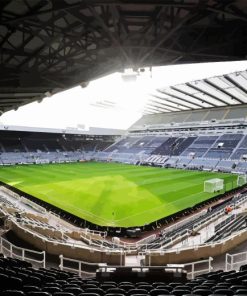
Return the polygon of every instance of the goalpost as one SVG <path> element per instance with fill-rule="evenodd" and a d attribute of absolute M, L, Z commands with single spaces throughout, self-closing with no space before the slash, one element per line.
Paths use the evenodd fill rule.
<path fill-rule="evenodd" d="M 212 193 L 222 190 L 224 187 L 224 181 L 223 179 L 215 178 L 214 179 L 210 179 L 204 182 L 204 192 Z"/>
<path fill-rule="evenodd" d="M 237 185 L 240 186 L 245 185 L 247 182 L 247 175 L 238 175 Z"/>

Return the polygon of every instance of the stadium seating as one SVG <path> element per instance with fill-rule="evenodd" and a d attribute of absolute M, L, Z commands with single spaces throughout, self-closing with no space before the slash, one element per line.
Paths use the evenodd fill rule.
<path fill-rule="evenodd" d="M 201 215 L 196 218 L 194 217 L 187 222 L 182 224 L 181 226 L 177 226 L 173 229 L 167 230 L 162 231 L 159 236 L 150 241 L 147 246 L 147 244 L 140 246 L 140 250 L 149 249 L 167 249 L 171 246 L 178 240 L 184 239 L 190 236 L 193 230 L 197 230 L 202 228 L 209 223 L 212 219 L 217 219 L 225 214 L 224 210 L 227 205 L 231 205 L 238 202 L 238 197 L 233 201 L 224 201 L 218 204 L 209 211 Z M 215 234 L 206 241 L 207 243 L 216 241 L 227 237 L 231 235 L 235 232 L 240 230 L 246 228 L 246 216 L 241 215 L 235 219 L 235 216 L 230 216 L 230 219 L 226 219 L 222 223 L 221 227 L 217 226 L 215 228 Z"/>
<path fill-rule="evenodd" d="M 158 134 L 146 135 L 129 134 L 114 143 L 112 137 L 99 139 L 91 137 L 85 140 L 85 137 L 71 134 L 65 136 L 61 134 L 37 133 L 5 131 L 0 132 L 1 139 L 0 142 L 0 165 L 23 164 L 59 162 L 69 162 L 95 159 L 99 161 L 112 161 L 126 163 L 156 165 L 166 167 L 184 168 L 206 170 L 217 170 L 225 172 L 247 172 L 247 166 L 245 162 L 247 136 L 232 132 L 227 134 L 224 128 L 221 134 L 213 135 L 185 135 L 181 132 L 177 135 L 171 136 Z"/>
<path fill-rule="evenodd" d="M 191 110 L 172 113 L 168 113 L 148 114 L 143 116 L 129 128 L 132 131 L 144 131 L 142 130 L 161 128 L 159 129 L 176 125 L 177 126 L 200 126 L 204 121 L 208 125 L 215 126 L 215 122 L 224 123 L 239 123 L 243 122 L 246 117 L 246 106 L 235 106 L 231 107 L 214 108 L 206 110 Z"/>
<path fill-rule="evenodd" d="M 43 132 L 21 132 L 11 131 L 0 131 L 0 164 L 4 165 L 19 164 L 45 163 L 54 162 L 70 162 L 82 160 L 90 160 L 96 152 L 106 149 L 108 146 L 112 145 L 114 141 L 112 136 L 92 137 L 93 136 L 88 137 L 84 135 L 75 135 L 71 134 L 67 135 Z"/>
<path fill-rule="evenodd" d="M 58 270 L 53 268 L 49 269 L 34 269 L 29 263 L 16 259 L 0 257 L 0 295 L 6 296 L 11 295 L 26 296 L 30 295 L 45 296 L 74 296 L 125 296 L 148 295 L 152 296 L 167 295 L 183 296 L 194 295 L 208 296 L 227 295 L 231 296 L 238 295 L 247 295 L 246 283 L 247 277 L 246 266 L 242 266 L 238 272 L 234 271 L 227 271 L 219 270 L 201 274 L 194 279 L 183 279 L 183 277 L 177 277 L 173 279 L 169 276 L 160 281 L 156 280 L 150 281 L 133 278 L 130 277 L 130 280 L 126 281 L 126 273 L 122 273 L 122 277 L 117 280 L 110 278 L 106 280 L 99 277 L 94 278 L 82 278 L 75 274 L 67 271 Z"/>
<path fill-rule="evenodd" d="M 220 160 L 217 165 L 216 168 L 221 171 L 227 172 L 231 172 L 233 170 L 236 165 L 235 161 L 229 160 Z"/>
<path fill-rule="evenodd" d="M 180 141 L 179 138 L 175 137 L 170 137 L 172 138 L 169 138 L 160 146 L 153 151 L 152 154 L 157 155 L 168 155 L 168 156 L 172 155 L 172 153 L 174 149 L 175 148 L 177 143 L 179 144 L 178 140 L 179 141 Z"/>
<path fill-rule="evenodd" d="M 222 239 L 232 234 L 234 231 L 239 230 L 246 228 L 246 217 L 240 215 L 240 216 L 235 219 L 232 218 L 231 220 L 226 223 L 217 228 L 216 234 L 206 241 L 207 243 L 210 242 L 214 242 L 218 240 Z"/>

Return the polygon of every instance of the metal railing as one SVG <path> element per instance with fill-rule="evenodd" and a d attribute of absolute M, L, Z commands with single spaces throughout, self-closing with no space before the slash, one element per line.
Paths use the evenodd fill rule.
<path fill-rule="evenodd" d="M 60 255 L 59 258 L 60 262 L 59 266 L 60 270 L 69 271 L 75 273 L 77 273 L 79 276 L 86 275 L 94 277 L 97 269 L 100 267 L 106 266 L 106 264 L 104 263 L 92 263 L 78 260 L 72 259 L 65 257 L 62 255 Z"/>
<path fill-rule="evenodd" d="M 23 248 L 19 247 L 16 246 L 8 241 L 2 237 L 0 237 L 0 252 L 4 254 L 4 255 L 12 258 L 16 258 L 27 261 L 34 264 L 39 265 L 41 265 L 44 269 L 46 266 L 46 253 L 45 251 L 41 251 L 41 252 Z M 41 259 L 37 258 L 41 257 Z"/>
<path fill-rule="evenodd" d="M 201 243 L 193 244 L 189 246 L 188 245 L 179 247 L 177 248 L 168 248 L 168 246 L 172 245 L 179 239 L 180 240 L 185 237 L 187 237 L 190 233 L 188 230 L 188 234 L 184 233 L 180 238 L 176 235 L 175 239 L 171 238 L 171 243 L 170 243 L 164 247 L 162 247 L 162 245 L 159 241 L 155 244 L 149 243 L 151 244 L 143 245 L 139 245 L 139 247 L 142 247 L 142 251 L 146 250 L 148 253 L 151 252 L 160 252 L 164 253 L 168 252 L 172 252 L 176 251 L 178 253 L 183 250 L 186 249 L 197 249 L 201 247 L 210 246 L 214 247 L 216 245 L 228 240 L 228 239 L 232 239 L 236 236 L 247 230 L 243 229 L 239 231 L 232 234 L 232 235 L 220 240 L 216 241 L 217 242 Z M 206 217 L 201 221 L 197 223 L 193 226 L 193 230 L 197 231 L 201 228 L 203 224 L 208 224 L 216 220 L 216 219 L 224 214 L 224 209 L 220 209 L 214 213 L 210 218 L 206 218 Z M 247 199 L 247 195 L 245 195 L 240 197 L 236 200 L 231 202 L 234 203 L 235 207 L 240 205 L 246 203 Z M 156 248 L 152 248 L 152 246 L 156 246 Z M 158 249 L 157 245 L 159 245 Z"/>
<path fill-rule="evenodd" d="M 93 235 L 98 235 L 104 238 L 107 236 L 107 232 L 105 231 L 91 230 L 87 228 L 84 228 L 82 232 L 86 234 Z"/>
<path fill-rule="evenodd" d="M 68 242 L 60 241 L 52 239 L 49 237 L 34 231 L 32 229 L 25 227 L 23 227 L 19 222 L 18 224 L 15 220 L 11 220 L 12 223 L 16 225 L 19 229 L 21 229 L 26 233 L 28 233 L 37 238 L 42 240 L 43 242 L 47 242 L 51 243 L 55 245 L 66 246 L 73 248 L 78 248 L 82 249 L 89 250 L 92 252 L 97 251 L 103 251 L 101 250 L 103 249 L 98 246 L 97 248 L 96 245 L 90 244 L 92 245 L 85 245 L 78 243 L 72 242 Z M 106 253 L 112 253 L 121 252 L 122 254 L 122 249 L 116 249 L 118 248 L 112 249 L 104 247 Z"/>
<path fill-rule="evenodd" d="M 180 252 L 185 250 L 189 250 L 194 251 L 192 250 L 197 250 L 204 247 L 210 247 L 214 248 L 216 245 L 223 244 L 228 241 L 231 240 L 232 240 L 236 237 L 242 235 L 242 233 L 246 232 L 246 229 L 243 229 L 237 232 L 236 232 L 232 235 L 222 239 L 215 242 L 198 244 L 194 244 L 190 246 L 185 246 L 176 248 L 168 249 L 150 249 L 146 251 L 146 254 L 150 256 L 157 254 L 159 254 L 163 255 L 167 253 L 175 253 L 179 254 Z"/>
<path fill-rule="evenodd" d="M 225 271 L 233 270 L 238 270 L 242 265 L 247 264 L 247 252 L 240 252 L 242 253 L 231 254 L 227 253 L 225 259 Z"/>
<path fill-rule="evenodd" d="M 187 270 L 187 276 L 188 278 L 193 279 L 198 275 L 210 272 L 213 269 L 212 264 L 213 259 L 212 257 L 208 257 L 210 258 L 204 260 L 192 262 L 184 264 L 185 269 Z M 199 265 L 203 265 L 202 269 L 201 267 L 200 269 Z M 189 272 L 187 269 L 191 270 Z"/>

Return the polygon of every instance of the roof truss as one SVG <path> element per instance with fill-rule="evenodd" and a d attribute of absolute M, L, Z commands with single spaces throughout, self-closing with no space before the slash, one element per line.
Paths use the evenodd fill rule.
<path fill-rule="evenodd" d="M 0 103 L 0 109 L 1 113 L 17 107 L 30 101 L 42 99 L 48 93 L 52 94 L 110 73 L 130 67 L 136 69 L 146 66 L 161 65 L 191 62 L 202 62 L 245 59 L 246 55 L 246 37 L 247 2 L 228 0 L 224 1 L 210 0 L 203 1 L 171 0 L 74 0 L 0 0 L 0 93 L 9 92 L 9 98 L 14 93 L 38 93 L 37 96 L 27 95 L 25 99 L 10 101 L 8 106 Z M 192 109 L 201 106 L 200 100 L 194 98 Z"/>

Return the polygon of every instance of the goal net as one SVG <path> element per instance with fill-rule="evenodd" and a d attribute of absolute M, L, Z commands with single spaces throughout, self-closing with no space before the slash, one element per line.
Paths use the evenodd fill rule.
<path fill-rule="evenodd" d="M 223 179 L 213 178 L 215 179 L 210 179 L 204 182 L 204 192 L 212 193 L 215 192 L 222 190 L 224 187 L 224 181 Z"/>
<path fill-rule="evenodd" d="M 237 185 L 240 186 L 245 185 L 247 182 L 247 175 L 240 175 L 238 176 Z"/>

